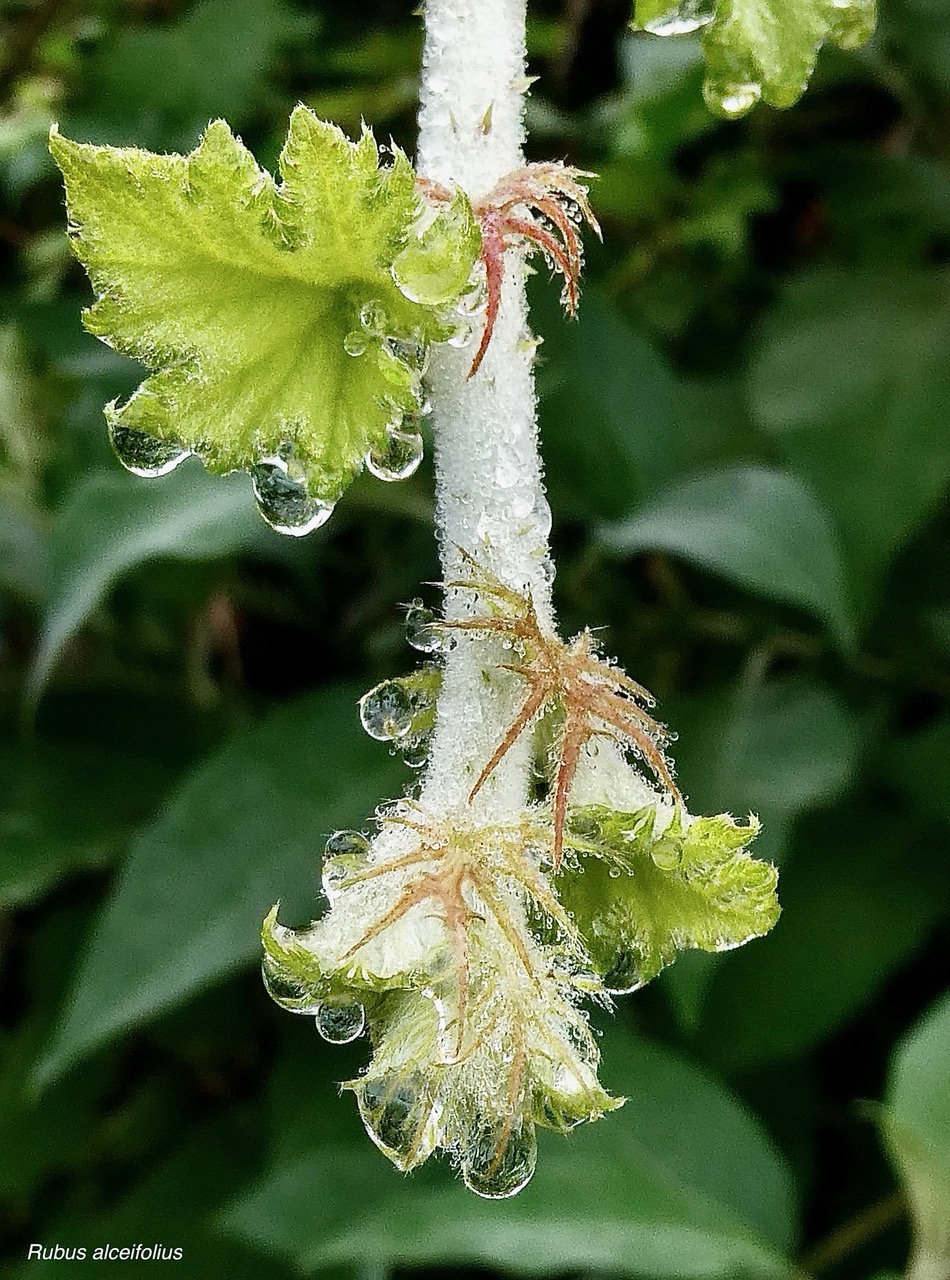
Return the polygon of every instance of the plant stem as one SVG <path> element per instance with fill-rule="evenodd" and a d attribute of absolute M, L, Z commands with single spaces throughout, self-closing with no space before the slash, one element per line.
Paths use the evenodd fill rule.
<path fill-rule="evenodd" d="M 430 382 L 436 452 L 437 524 L 445 580 L 468 576 L 459 557 L 461 547 L 513 588 L 530 591 L 541 620 L 551 625 L 549 541 L 550 514 L 543 488 L 537 442 L 536 403 L 532 368 L 535 346 L 527 324 L 524 263 L 519 253 L 509 253 L 501 304 L 492 341 L 478 374 L 468 379 L 473 350 L 442 347 L 433 353 Z M 499 180 L 522 165 L 525 34 L 525 0 L 425 0 L 426 37 L 421 94 L 419 171 L 442 184 L 458 184 L 474 199 L 487 193 Z M 520 680 L 500 673 L 487 682 L 484 671 L 492 666 L 491 647 L 484 638 L 462 635 L 447 655 L 437 721 L 422 802 L 435 812 L 463 805 L 476 776 L 513 719 L 523 689 Z M 525 803 L 530 767 L 527 735 L 501 764 L 476 800 L 498 818 L 515 817 Z M 458 618 L 473 608 L 472 592 L 447 592 L 446 617 Z"/>

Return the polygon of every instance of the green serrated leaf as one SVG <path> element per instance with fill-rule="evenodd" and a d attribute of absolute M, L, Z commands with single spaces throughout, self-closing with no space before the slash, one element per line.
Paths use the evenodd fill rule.
<path fill-rule="evenodd" d="M 566 844 L 576 856 L 565 863 L 559 878 L 560 897 L 578 927 L 607 989 L 618 993 L 633 990 L 651 980 L 685 948 L 715 952 L 731 949 L 768 932 L 778 919 L 777 873 L 773 865 L 751 857 L 744 850 L 758 832 L 758 821 L 751 815 L 747 826 L 738 825 L 728 814 L 682 820 L 676 813 L 666 827 L 658 826 L 658 811 L 653 805 L 629 814 L 599 806 L 571 810 Z"/>
<path fill-rule="evenodd" d="M 704 28 L 703 42 L 707 65 L 704 95 L 711 108 L 730 118 L 743 115 L 761 100 L 781 109 L 793 105 L 805 90 L 823 44 L 829 42 L 855 49 L 871 37 L 876 21 L 876 0 L 636 0 L 636 26 L 657 35 L 679 34 Z"/>
<path fill-rule="evenodd" d="M 89 272 L 98 299 L 84 317 L 90 332 L 156 371 L 125 404 L 107 409 L 112 432 L 137 432 L 198 454 L 214 472 L 247 469 L 278 459 L 311 497 L 329 508 L 359 471 L 368 450 L 384 448 L 388 430 L 421 407 L 419 349 L 449 333 L 431 303 L 414 302 L 407 294 L 447 302 L 465 285 L 478 251 L 477 232 L 458 199 L 417 236 L 422 209 L 411 164 L 398 148 L 387 168 L 368 129 L 356 143 L 303 107 L 295 109 L 280 161 L 281 183 L 262 170 L 223 120 L 210 125 L 196 150 L 184 157 L 74 143 L 52 130 L 50 148 L 65 177 L 73 246 Z M 398 287 L 391 268 L 398 257 L 402 262 Z"/>

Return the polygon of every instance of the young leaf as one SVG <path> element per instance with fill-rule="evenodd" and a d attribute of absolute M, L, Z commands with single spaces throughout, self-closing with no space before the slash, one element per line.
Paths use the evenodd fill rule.
<path fill-rule="evenodd" d="M 283 488 L 295 489 L 310 516 L 284 520 L 297 533 L 321 523 L 371 451 L 384 452 L 390 434 L 421 407 L 420 364 L 427 343 L 450 335 L 439 314 L 465 286 L 479 250 L 479 232 L 468 202 L 458 196 L 444 213 L 424 218 L 413 170 L 402 151 L 384 168 L 369 130 L 355 144 L 304 107 L 295 109 L 280 161 L 281 184 L 262 170 L 223 120 L 214 122 L 188 157 L 74 143 L 52 130 L 50 148 L 64 175 L 73 246 L 89 272 L 98 299 L 84 316 L 89 331 L 156 371 L 125 404 L 106 409 L 114 444 L 128 466 L 142 474 L 160 474 L 193 451 L 214 471 L 252 470 L 262 509 L 280 504 Z"/>
<path fill-rule="evenodd" d="M 823 43 L 833 42 L 844 48 L 857 48 L 871 36 L 876 20 L 876 0 L 636 0 L 636 26 L 658 35 L 678 34 L 705 28 L 703 43 L 708 68 L 703 93 L 710 107 L 728 117 L 742 116 L 760 100 L 781 108 L 792 106 L 804 92 Z"/>
<path fill-rule="evenodd" d="M 572 810 L 565 844 L 576 855 L 561 873 L 558 884 L 561 900 L 575 923 L 608 990 L 619 993 L 635 990 L 656 976 L 684 948 L 725 951 L 770 931 L 779 916 L 776 868 L 744 852 L 759 829 L 755 818 L 742 827 L 726 815 L 681 819 L 678 810 L 665 828 L 658 832 L 658 807 L 650 805 L 634 813 L 620 813 L 598 805 Z"/>

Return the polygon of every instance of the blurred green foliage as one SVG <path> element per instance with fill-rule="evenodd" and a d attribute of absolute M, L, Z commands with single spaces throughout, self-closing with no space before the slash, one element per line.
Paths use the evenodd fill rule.
<path fill-rule="evenodd" d="M 411 0 L 197 0 L 6 0 L 0 12 L 0 1195 L 14 1275 L 71 1274 L 80 1264 L 25 1262 L 28 1244 L 162 1243 L 185 1249 L 185 1275 L 228 1278 L 513 1273 L 701 1277 L 816 1275 L 860 1279 L 903 1269 L 917 1219 L 916 1264 L 950 1266 L 949 801 L 950 675 L 950 9 L 940 0 L 886 0 L 880 32 L 862 53 L 824 52 L 809 94 L 787 114 L 760 107 L 740 123 L 716 121 L 702 104 L 699 45 L 629 33 L 621 0 L 534 0 L 530 28 L 532 153 L 595 169 L 605 245 L 592 245 L 580 321 L 559 318 L 554 284 L 535 281 L 542 425 L 565 631 L 603 625 L 605 647 L 660 697 L 663 718 L 679 731 L 679 776 L 697 811 L 761 815 L 761 852 L 781 863 L 783 916 L 773 935 L 732 955 L 683 957 L 646 990 L 602 1015 L 605 1085 L 630 1099 L 617 1116 L 546 1144 L 534 1183 L 510 1204 L 476 1202 L 439 1166 L 403 1179 L 370 1145 L 334 1084 L 360 1069 L 360 1043 L 336 1050 L 269 1004 L 256 973 L 258 923 L 278 895 L 288 923 L 310 918 L 325 834 L 368 821 L 376 802 L 404 785 L 403 766 L 358 729 L 358 693 L 411 665 L 397 608 L 437 575 L 429 471 L 393 487 L 360 480 L 322 531 L 300 542 L 276 536 L 255 517 L 243 479 L 213 480 L 191 463 L 164 481 L 133 481 L 109 452 L 101 405 L 135 387 L 140 372 L 81 331 L 87 288 L 63 238 L 61 192 L 44 140 L 52 117 L 74 138 L 188 149 L 210 117 L 224 115 L 269 165 L 298 99 L 353 131 L 363 117 L 412 152 L 420 31 Z M 139 1276 L 147 1264 L 112 1264 L 112 1274 Z"/>

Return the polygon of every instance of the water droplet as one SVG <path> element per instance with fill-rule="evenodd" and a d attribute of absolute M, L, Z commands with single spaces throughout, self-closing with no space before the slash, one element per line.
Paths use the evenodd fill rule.
<path fill-rule="evenodd" d="M 272 999 L 284 1010 L 297 1014 L 315 1016 L 319 1010 L 321 1002 L 306 985 L 289 976 L 270 955 L 265 953 L 262 965 L 262 976 L 265 988 Z"/>
<path fill-rule="evenodd" d="M 387 319 L 386 314 L 381 304 L 374 299 L 362 305 L 360 312 L 360 323 L 367 333 L 373 336 L 379 336 L 384 334 L 386 330 Z"/>
<path fill-rule="evenodd" d="M 422 460 L 424 449 L 422 436 L 415 432 L 404 432 L 388 428 L 386 442 L 382 449 L 371 450 L 366 456 L 366 465 L 372 474 L 383 481 L 398 481 L 410 477 L 418 468 Z"/>
<path fill-rule="evenodd" d="M 389 348 L 397 358 L 410 367 L 420 378 L 428 369 L 430 354 L 430 348 L 421 333 L 417 338 L 389 338 Z"/>
<path fill-rule="evenodd" d="M 653 34 L 663 36 L 687 34 L 709 24 L 715 16 L 715 0 L 680 0 L 665 12 L 643 24 L 643 29 Z"/>
<path fill-rule="evenodd" d="M 515 1195 L 527 1185 L 534 1173 L 537 1159 L 537 1150 L 534 1122 L 523 1114 L 495 1122 L 479 1125 L 470 1134 L 461 1158 L 462 1176 L 466 1186 L 478 1196 L 493 1199 L 508 1198 Z"/>
<path fill-rule="evenodd" d="M 639 957 L 631 951 L 619 951 L 616 957 L 614 963 L 604 978 L 603 983 L 604 988 L 610 995 L 623 995 L 632 993 L 644 985 L 645 981 L 641 971 Z"/>
<path fill-rule="evenodd" d="M 621 877 L 622 873 L 621 868 L 613 864 L 609 869 L 608 874 L 611 879 L 617 879 Z"/>
<path fill-rule="evenodd" d="M 403 750 L 403 759 L 407 766 L 414 769 L 422 768 L 427 762 L 429 753 L 428 740 L 407 745 Z"/>
<path fill-rule="evenodd" d="M 260 461 L 250 469 L 255 499 L 265 521 L 277 532 L 291 536 L 304 536 L 326 523 L 333 511 L 333 504 L 310 496 L 303 481 L 290 476 L 285 460 L 278 455 Z"/>
<path fill-rule="evenodd" d="M 464 348 L 471 342 L 474 335 L 475 330 L 473 326 L 466 321 L 457 325 L 452 333 L 446 340 L 447 344 L 455 348 Z"/>
<path fill-rule="evenodd" d="M 666 871 L 676 870 L 682 863 L 684 854 L 683 842 L 667 837 L 661 837 L 652 844 L 649 851 L 652 860 L 659 869 Z"/>
<path fill-rule="evenodd" d="M 365 859 L 370 849 L 370 842 L 361 832 L 347 829 L 338 831 L 329 836 L 325 844 L 324 853 L 327 858 L 337 857 L 343 855 L 357 855 Z"/>
<path fill-rule="evenodd" d="M 109 437 L 114 451 L 121 464 L 134 475 L 146 478 L 155 478 L 168 474 L 192 454 L 177 441 L 158 438 L 147 433 L 129 428 L 117 423 L 109 423 Z"/>
<path fill-rule="evenodd" d="M 334 1044 L 344 1044 L 353 1041 L 362 1034 L 365 1028 L 365 1010 L 360 1002 L 336 1001 L 323 1002 L 316 1014 L 316 1028 L 323 1039 Z"/>
<path fill-rule="evenodd" d="M 366 331 L 361 328 L 350 332 L 345 335 L 343 342 L 344 349 L 349 356 L 357 357 L 363 355 L 367 349 L 368 344 Z"/>
<path fill-rule="evenodd" d="M 431 1153 L 439 1136 L 438 1125 L 440 1110 L 431 1100 L 426 1084 L 420 1073 L 411 1073 L 401 1078 L 363 1079 L 355 1089 L 361 1118 L 370 1137 L 401 1170 L 406 1171 L 422 1163 Z"/>
<path fill-rule="evenodd" d="M 427 654 L 434 654 L 442 649 L 442 633 L 435 624 L 435 612 L 424 607 L 421 600 L 413 600 L 406 613 L 406 631 L 408 643 L 418 651 Z"/>
<path fill-rule="evenodd" d="M 570 814 L 569 825 L 571 832 L 582 839 L 596 841 L 602 838 L 602 826 L 598 817 L 592 812 L 581 810 L 575 810 Z"/>
<path fill-rule="evenodd" d="M 708 82 L 704 84 L 703 92 L 708 105 L 729 118 L 736 118 L 746 113 L 760 100 L 762 92 L 761 85 L 755 82 L 733 83 Z"/>
<path fill-rule="evenodd" d="M 327 899 L 332 903 L 339 895 L 341 889 L 349 879 L 365 870 L 368 862 L 366 857 L 357 853 L 339 855 L 326 859 L 323 864 L 321 874 L 322 889 Z"/>
<path fill-rule="evenodd" d="M 412 726 L 412 709 L 410 699 L 402 684 L 397 681 L 384 681 L 363 695 L 359 704 L 361 721 L 364 729 L 373 738 L 380 741 L 391 741 L 405 736 Z"/>

